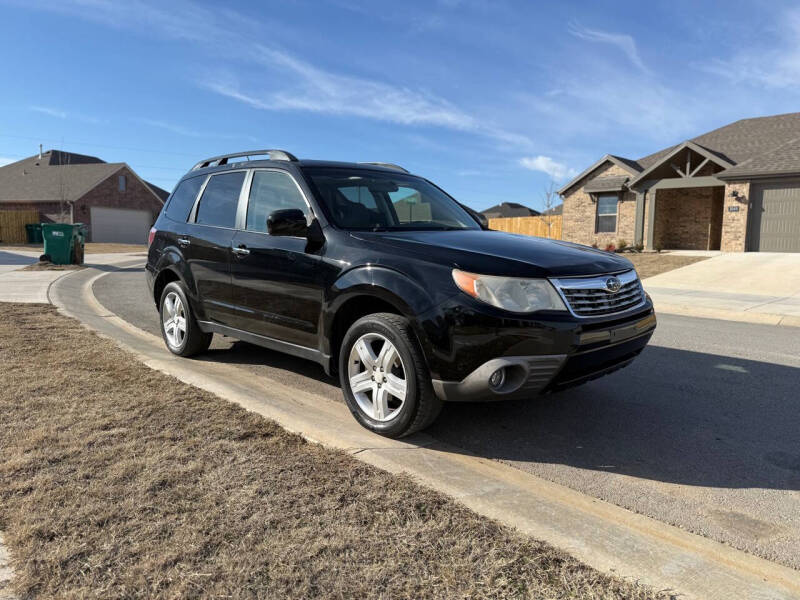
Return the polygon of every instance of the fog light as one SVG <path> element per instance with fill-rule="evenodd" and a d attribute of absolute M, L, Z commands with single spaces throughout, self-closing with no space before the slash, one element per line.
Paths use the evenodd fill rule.
<path fill-rule="evenodd" d="M 505 368 L 500 368 L 493 372 L 489 378 L 489 384 L 491 388 L 496 390 L 500 388 L 504 384 L 506 379 Z"/>

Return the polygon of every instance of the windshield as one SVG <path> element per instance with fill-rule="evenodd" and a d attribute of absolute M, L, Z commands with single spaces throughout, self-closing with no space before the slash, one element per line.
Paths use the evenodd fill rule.
<path fill-rule="evenodd" d="M 332 220 L 338 227 L 349 230 L 393 231 L 412 230 L 457 230 L 480 229 L 478 223 L 456 202 L 435 186 L 420 178 L 400 173 L 387 173 L 364 169 L 332 168 L 304 168 L 303 170 Z"/>

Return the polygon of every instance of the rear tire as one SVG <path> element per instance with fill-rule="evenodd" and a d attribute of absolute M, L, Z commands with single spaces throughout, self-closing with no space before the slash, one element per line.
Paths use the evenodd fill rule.
<path fill-rule="evenodd" d="M 396 438 L 410 435 L 431 425 L 441 411 L 442 403 L 433 391 L 429 372 L 420 347 L 407 318 L 391 313 L 376 313 L 362 318 L 355 322 L 345 334 L 339 353 L 339 376 L 345 400 L 355 419 L 364 427 L 385 437 Z"/>
<path fill-rule="evenodd" d="M 159 305 L 160 325 L 162 336 L 168 349 L 174 354 L 184 357 L 188 357 L 207 351 L 214 334 L 201 331 L 193 314 L 182 285 L 174 281 L 167 284 L 162 292 Z"/>

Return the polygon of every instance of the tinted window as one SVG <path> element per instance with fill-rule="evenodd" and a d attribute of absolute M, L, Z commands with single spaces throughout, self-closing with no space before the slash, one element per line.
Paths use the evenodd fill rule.
<path fill-rule="evenodd" d="M 197 223 L 230 228 L 235 226 L 236 215 L 239 196 L 245 175 L 244 171 L 229 173 L 212 176 L 207 184 L 199 203 L 196 218 Z"/>
<path fill-rule="evenodd" d="M 184 222 L 188 219 L 189 214 L 202 184 L 205 180 L 205 176 L 199 176 L 182 181 L 174 191 L 168 203 L 165 214 L 170 219 L 175 221 Z"/>
<path fill-rule="evenodd" d="M 346 229 L 398 230 L 420 230 L 479 229 L 478 224 L 451 198 L 435 186 L 420 178 L 410 175 L 361 169 L 333 168 L 305 168 L 317 196 L 326 208 L 336 225 Z"/>
<path fill-rule="evenodd" d="M 246 224 L 246 229 L 252 231 L 267 232 L 266 224 L 268 215 L 277 210 L 296 208 L 306 212 L 307 206 L 300 192 L 291 177 L 287 174 L 275 171 L 254 171 L 248 205 Z"/>

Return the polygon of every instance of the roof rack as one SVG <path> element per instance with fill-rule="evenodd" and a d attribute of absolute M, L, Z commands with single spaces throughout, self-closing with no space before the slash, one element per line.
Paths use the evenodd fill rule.
<path fill-rule="evenodd" d="M 401 166 L 393 163 L 381 162 L 364 162 L 360 164 L 380 166 L 400 171 L 405 173 L 409 173 L 409 171 Z"/>
<path fill-rule="evenodd" d="M 234 158 L 264 155 L 269 156 L 269 160 L 279 160 L 297 162 L 297 157 L 287 151 L 278 149 L 262 149 L 222 155 L 209 158 L 200 161 L 193 166 L 191 170 L 196 170 L 212 166 L 218 166 L 227 164 Z"/>

